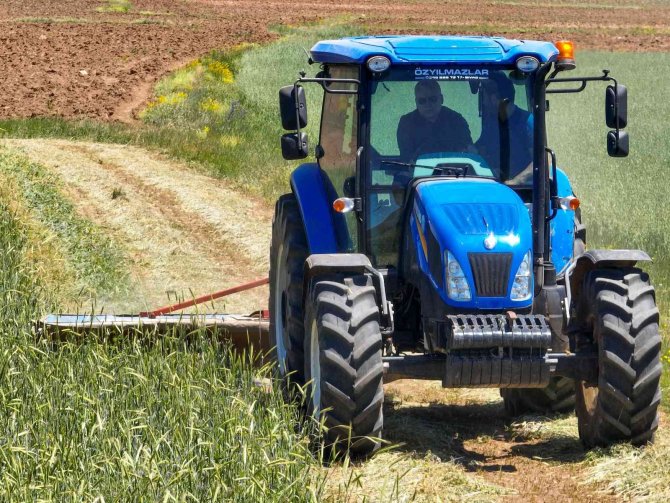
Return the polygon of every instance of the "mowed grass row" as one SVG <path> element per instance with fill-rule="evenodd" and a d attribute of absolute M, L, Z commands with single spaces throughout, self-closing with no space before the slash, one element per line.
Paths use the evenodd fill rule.
<path fill-rule="evenodd" d="M 102 299 L 108 295 L 128 293 L 128 279 L 123 248 L 106 235 L 96 224 L 78 215 L 71 201 L 62 194 L 63 181 L 50 170 L 0 146 L 0 179 L 2 183 L 0 190 L 0 200 L 11 198 L 14 206 L 21 209 L 22 224 L 33 229 L 31 243 L 36 245 L 33 249 L 43 248 L 44 243 L 51 243 L 50 247 L 39 253 L 32 253 L 33 258 L 40 261 L 40 274 L 53 290 L 57 290 L 66 296 L 81 300 Z M 56 284 L 60 281 L 70 284 Z"/>

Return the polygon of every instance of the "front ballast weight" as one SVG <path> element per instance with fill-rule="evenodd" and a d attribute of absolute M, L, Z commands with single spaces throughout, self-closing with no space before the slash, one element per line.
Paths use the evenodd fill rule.
<path fill-rule="evenodd" d="M 547 352 L 551 345 L 551 330 L 544 316 L 539 315 L 517 316 L 491 315 L 459 315 L 447 317 L 447 323 L 440 324 L 446 333 L 446 346 L 449 351 L 446 358 L 446 370 L 443 380 L 443 387 L 546 387 L 549 383 L 551 371 L 547 358 Z"/>
<path fill-rule="evenodd" d="M 417 379 L 441 379 L 444 387 L 452 388 L 473 387 L 510 388 L 544 388 L 550 385 L 553 378 L 559 376 L 571 378 L 578 377 L 591 384 L 596 380 L 596 354 L 588 352 L 575 354 L 552 351 L 552 331 L 545 315 L 519 315 L 511 312 L 504 315 L 448 315 L 445 320 L 433 321 L 438 335 L 438 345 L 442 348 L 441 353 L 429 357 L 425 355 L 414 355 L 385 357 L 386 382 L 404 378 Z"/>

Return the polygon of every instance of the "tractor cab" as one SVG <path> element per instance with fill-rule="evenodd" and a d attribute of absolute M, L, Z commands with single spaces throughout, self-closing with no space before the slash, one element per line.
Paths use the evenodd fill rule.
<path fill-rule="evenodd" d="M 598 307 L 598 283 L 622 293 L 625 280 L 642 284 L 646 307 L 651 306 L 649 279 L 633 265 L 650 257 L 640 250 L 585 250 L 585 231 L 569 178 L 557 167 L 556 155 L 546 139 L 547 94 L 580 92 L 591 82 L 606 82 L 607 152 L 619 158 L 628 154 L 626 89 L 605 71 L 598 77 L 561 77 L 559 73 L 576 68 L 572 44 L 511 40 L 487 37 L 393 36 L 349 38 L 319 42 L 311 49 L 309 62 L 320 65 L 315 77 L 302 76 L 279 92 L 282 126 L 290 132 L 281 137 L 284 159 L 302 159 L 308 156 L 306 83 L 316 83 L 323 89 L 320 130 L 313 161 L 302 164 L 291 174 L 291 193 L 280 197 L 276 206 L 270 262 L 270 332 L 282 377 L 311 386 L 311 414 L 356 431 L 346 433 L 335 428 L 328 434 L 333 443 L 355 439 L 350 451 L 369 452 L 380 444 L 367 438 L 381 432 L 382 379 L 412 378 L 441 379 L 444 387 L 499 387 L 509 413 L 571 406 L 575 391 L 581 404 L 580 433 L 586 444 L 608 443 L 614 439 L 647 440 L 654 428 L 651 411 L 633 436 L 630 416 L 618 434 L 593 423 L 613 415 L 612 403 L 597 402 L 626 369 L 613 370 L 602 394 L 592 390 L 609 364 L 594 320 L 607 315 L 607 301 Z M 639 344 L 655 348 L 658 324 L 648 318 L 650 328 Z M 651 394 L 634 406 L 657 410 Z M 650 364 L 656 373 L 657 353 Z"/>
<path fill-rule="evenodd" d="M 324 91 L 319 140 L 314 153 L 328 192 L 343 206 L 340 215 L 332 214 L 338 252 L 360 252 L 368 256 L 373 266 L 399 274 L 402 282 L 410 265 L 402 258 L 405 219 L 411 216 L 412 195 L 408 190 L 417 179 L 447 178 L 488 179 L 509 187 L 519 198 L 510 197 L 509 203 L 525 205 L 533 222 L 542 223 L 545 215 L 573 196 L 569 181 L 553 162 L 555 157 L 546 144 L 545 121 L 546 96 L 550 82 L 571 81 L 554 78 L 559 71 L 575 68 L 572 45 L 481 37 L 396 37 L 361 37 L 319 42 L 311 50 L 310 63 L 321 64 L 316 78 L 303 77 L 280 92 L 282 121 L 286 129 L 298 131 L 282 137 L 283 154 L 286 159 L 304 158 L 309 154 L 306 134 L 300 131 L 307 119 L 304 83 L 319 82 Z M 549 235 L 575 227 L 575 207 L 556 215 L 539 228 L 534 237 L 533 263 L 551 262 L 560 274 L 573 257 L 572 242 L 550 243 Z M 616 128 L 607 139 L 611 155 L 627 155 L 627 134 L 619 129 L 625 126 L 625 88 L 606 75 L 587 80 L 612 80 L 616 92 L 607 107 L 619 115 L 607 123 Z M 481 221 L 474 226 L 486 234 L 500 232 L 477 211 L 465 216 Z M 489 185 L 482 181 L 473 192 L 487 191 Z M 450 184 L 449 191 L 460 192 L 461 184 Z M 562 87 L 555 92 L 581 91 Z"/>

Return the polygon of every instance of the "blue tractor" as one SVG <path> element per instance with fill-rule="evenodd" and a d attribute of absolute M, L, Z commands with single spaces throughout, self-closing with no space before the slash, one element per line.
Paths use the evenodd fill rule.
<path fill-rule="evenodd" d="M 625 440 L 637 445 L 652 441 L 657 425 L 661 375 L 659 317 L 649 276 L 635 265 L 651 258 L 641 250 L 585 250 L 585 229 L 580 220 L 579 202 L 547 141 L 545 122 L 549 93 L 579 92 L 592 82 L 606 83 L 607 150 L 612 157 L 628 155 L 626 88 L 604 71 L 600 76 L 566 78 L 561 72 L 575 68 L 572 44 L 475 37 L 425 36 L 353 37 L 319 42 L 311 50 L 309 63 L 321 66 L 315 77 L 302 76 L 279 93 L 283 129 L 282 150 L 285 159 L 307 158 L 305 83 L 315 83 L 324 89 L 319 140 L 314 150 L 316 161 L 302 164 L 291 174 L 291 192 L 278 198 L 273 221 L 270 280 L 270 332 L 282 378 L 309 389 L 308 412 L 326 425 L 325 442 L 354 454 L 367 455 L 379 447 L 383 424 L 383 383 L 399 378 L 440 379 L 445 387 L 499 387 L 508 413 L 577 410 L 580 437 L 587 447 Z"/>

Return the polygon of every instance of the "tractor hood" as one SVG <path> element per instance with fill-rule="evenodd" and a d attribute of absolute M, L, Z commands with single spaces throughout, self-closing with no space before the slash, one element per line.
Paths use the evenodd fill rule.
<path fill-rule="evenodd" d="M 527 307 L 532 303 L 532 296 L 522 300 L 510 298 L 515 276 L 524 258 L 532 249 L 532 229 L 528 210 L 518 195 L 508 187 L 491 179 L 464 179 L 433 179 L 417 183 L 411 220 L 412 230 L 416 230 L 417 255 L 424 271 L 447 304 L 464 308 L 495 309 Z M 446 285 L 447 251 L 457 260 L 469 284 L 471 295 L 469 300 L 456 300 L 449 298 Z M 529 287 L 532 293 L 532 274 Z"/>

